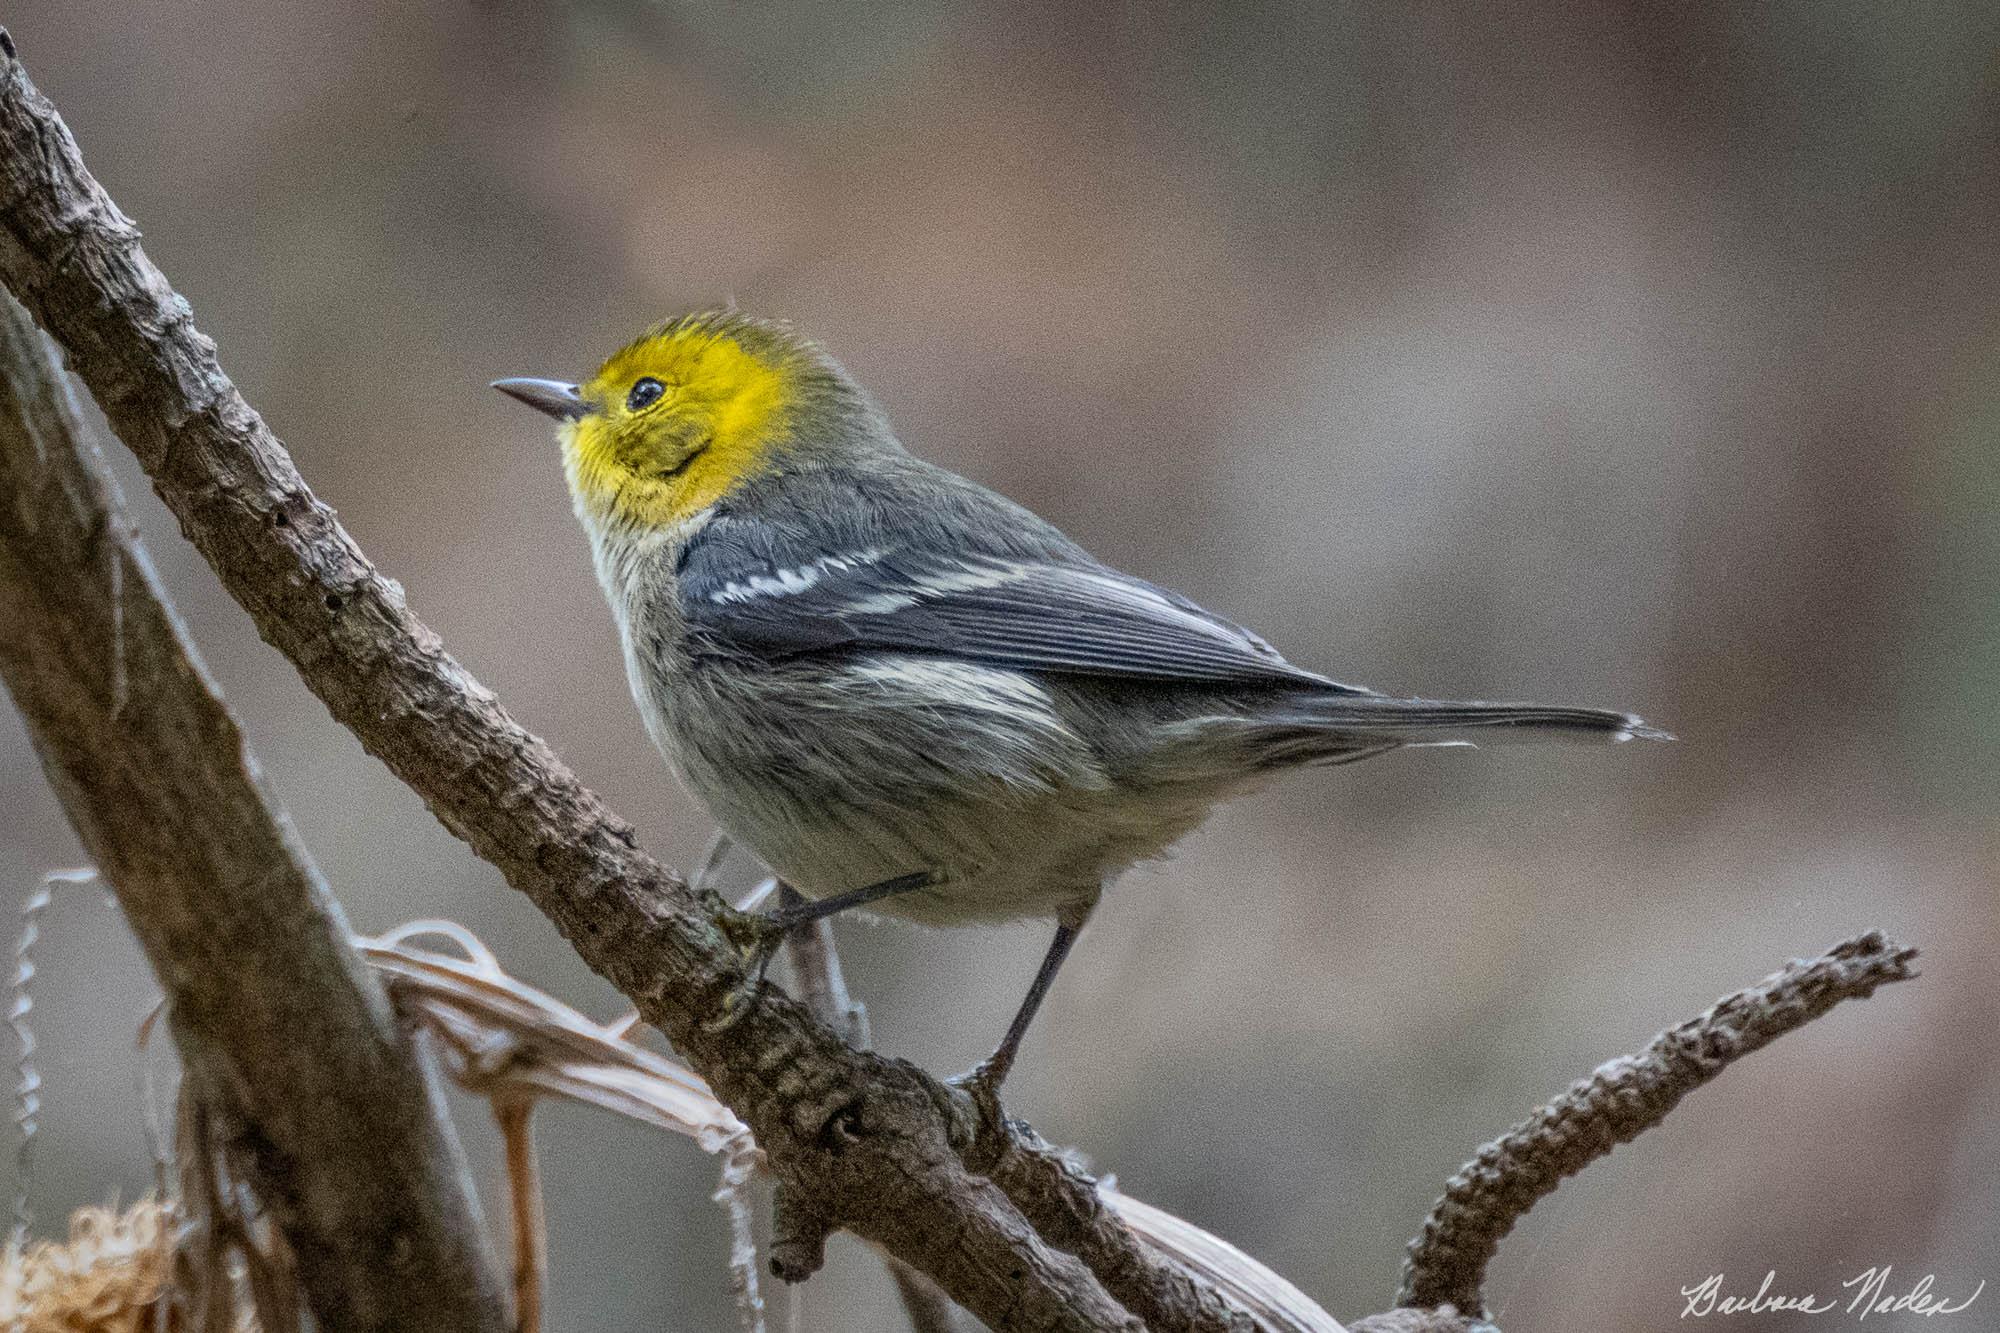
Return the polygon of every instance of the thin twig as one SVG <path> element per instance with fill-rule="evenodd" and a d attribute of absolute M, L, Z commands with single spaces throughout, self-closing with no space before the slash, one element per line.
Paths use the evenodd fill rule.
<path fill-rule="evenodd" d="M 865 1005 L 854 998 L 846 985 L 831 918 L 822 918 L 792 932 L 786 944 L 794 982 L 800 997 L 817 1018 L 835 1029 L 855 1049 L 867 1049 L 873 1043 Z M 781 910 L 802 905 L 805 900 L 789 884 L 777 883 Z"/>
<path fill-rule="evenodd" d="M 301 1333 L 305 1323 L 297 1266 L 285 1237 L 264 1212 L 254 1189 L 231 1164 L 230 1142 L 241 1141 L 247 1127 L 233 1120 L 233 1114 L 213 1100 L 202 1098 L 192 1080 L 184 1080 L 178 1104 L 177 1127 L 181 1187 L 176 1209 L 176 1277 L 172 1291 L 163 1294 L 162 1303 L 191 1301 L 184 1323 L 202 1333 L 240 1333 L 247 1327 L 265 1333 Z"/>
<path fill-rule="evenodd" d="M 1430 1309 L 1448 1304 L 1475 1315 L 1484 1314 L 1482 1288 L 1485 1269 L 1499 1243 L 1522 1216 L 1564 1179 L 1660 1122 L 1688 1092 L 1716 1077 L 1733 1062 L 1817 1018 L 1845 999 L 1867 998 L 1880 985 L 1912 978 L 1916 952 L 1872 931 L 1844 941 L 1816 960 L 1796 961 L 1751 987 L 1728 995 L 1699 1016 L 1660 1033 L 1643 1051 L 1607 1062 L 1477 1154 L 1450 1182 L 1410 1249 L 1397 1305 Z"/>
<path fill-rule="evenodd" d="M 689 890 L 697 895 L 714 888 L 723 867 L 735 845 L 727 832 L 719 829 L 712 834 L 709 845 L 702 860 L 688 882 Z"/>
<path fill-rule="evenodd" d="M 545 1207 L 533 1131 L 536 1095 L 494 1097 L 493 1110 L 502 1136 L 509 1187 L 511 1230 L 514 1247 L 513 1284 L 515 1333 L 541 1333 L 544 1317 L 544 1297 L 547 1273 L 547 1240 Z"/>
<path fill-rule="evenodd" d="M 186 1305 L 185 1326 L 204 1333 L 227 1333 L 236 1322 L 234 1289 L 230 1274 L 229 1244 L 225 1232 L 222 1175 L 208 1113 L 189 1082 L 184 1080 L 177 1103 L 175 1160 L 179 1171 L 180 1242 L 177 1248 L 177 1274 L 172 1297 Z"/>
<path fill-rule="evenodd" d="M 752 1203 L 748 1189 L 762 1163 L 746 1134 L 722 1154 L 723 1160 L 718 1185 L 711 1198 L 724 1208 L 729 1221 L 730 1243 L 729 1272 L 742 1333 L 766 1333 L 765 1302 L 761 1288 Z M 798 1295 L 795 1290 L 791 1299 L 796 1306 Z"/>
<path fill-rule="evenodd" d="M 11 987 L 9 1022 L 16 1044 L 15 1122 L 19 1136 L 16 1152 L 16 1180 L 11 1205 L 12 1222 L 7 1249 L 9 1262 L 24 1254 L 33 1223 L 30 1192 L 34 1171 L 34 1149 L 37 1143 L 41 1080 L 35 1060 L 36 1042 L 29 1019 L 33 1007 L 34 951 L 39 938 L 39 917 L 51 900 L 51 883 L 59 876 L 83 872 L 57 872 L 47 874 L 23 902 L 15 951 L 16 968 Z"/>
<path fill-rule="evenodd" d="M 139 1023 L 134 1042 L 136 1092 L 140 1107 L 144 1139 L 153 1168 L 155 1194 L 175 1225 L 162 1228 L 157 1243 L 171 1256 L 177 1251 L 176 1234 L 185 1224 L 185 1207 L 172 1188 L 174 1162 L 161 1119 L 150 1051 L 152 1036 L 164 1012 L 164 1000 L 149 1007 Z M 178 1263 L 171 1260 L 163 1265 L 165 1287 L 153 1313 L 153 1333 L 167 1333 L 171 1323 L 174 1289 L 180 1273 Z"/>

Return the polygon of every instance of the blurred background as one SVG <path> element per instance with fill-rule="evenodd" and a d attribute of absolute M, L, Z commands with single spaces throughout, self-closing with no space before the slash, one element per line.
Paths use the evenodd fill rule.
<path fill-rule="evenodd" d="M 14 0 L 4 17 L 35 77 L 303 471 L 456 654 L 678 866 L 698 860 L 711 827 L 647 746 L 544 422 L 484 387 L 500 374 L 578 375 L 655 318 L 728 299 L 812 330 L 877 393 L 912 448 L 1039 509 L 1108 560 L 1194 595 L 1335 677 L 1402 691 L 1630 707 L 1681 735 L 1676 746 L 1412 753 L 1298 778 L 1220 811 L 1169 863 L 1133 873 L 1107 897 L 1009 1086 L 1011 1108 L 1143 1197 L 1229 1237 L 1347 1319 L 1389 1304 L 1404 1243 L 1461 1159 L 1572 1079 L 1782 963 L 1873 925 L 1924 948 L 1923 975 L 1760 1053 L 1537 1209 L 1505 1247 L 1488 1292 L 1506 1328 L 1666 1330 L 1703 1276 L 1826 1292 L 1871 1263 L 1958 1295 L 2000 1280 L 2000 817 L 2000 9 L 1972 0 L 1909 7 L 1831 0 L 1740 6 L 1067 5 L 528 3 L 523 0 Z M 518 974 L 606 1018 L 622 1007 L 544 922 L 339 729 L 231 604 L 121 458 L 160 564 L 272 781 L 360 930 L 441 914 L 470 925 Z M 610 1333 L 731 1326 L 713 1164 L 689 1145 L 578 1109 L 541 1118 L 554 1244 L 553 1326 Z M 38 1025 L 47 1093 L 32 1200 L 49 1230 L 69 1207 L 149 1185 L 133 1031 L 154 987 L 114 910 L 96 889 L 62 888 L 45 921 Z M 846 925 L 842 946 L 883 1048 L 950 1073 L 989 1049 L 1041 954 L 1042 928 L 935 933 Z M 13 902 L 80 853 L 11 713 L 0 710 L 0 880 Z M 803 1294 L 805 1329 L 898 1329 L 903 1317 L 873 1256 L 845 1240 Z M 489 1208 L 502 1178 L 482 1107 L 461 1116 Z"/>

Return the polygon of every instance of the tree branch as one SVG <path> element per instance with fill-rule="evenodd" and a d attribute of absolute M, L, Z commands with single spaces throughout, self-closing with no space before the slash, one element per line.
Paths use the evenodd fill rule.
<path fill-rule="evenodd" d="M 1397 1304 L 1422 1309 L 1451 1305 L 1475 1317 L 1483 1314 L 1482 1286 L 1485 1270 L 1500 1242 L 1522 1216 L 1566 1178 L 1662 1121 L 1687 1093 L 1719 1075 L 1728 1065 L 1826 1013 L 1842 1000 L 1869 997 L 1878 986 L 1914 977 L 1915 952 L 1872 931 L 1844 941 L 1816 960 L 1794 962 L 1751 987 L 1725 996 L 1703 1014 L 1660 1033 L 1643 1051 L 1608 1061 L 1499 1139 L 1488 1144 L 1452 1178 L 1411 1248 Z"/>
<path fill-rule="evenodd" d="M 797 995 L 820 1020 L 840 1031 L 850 1044 L 861 1050 L 873 1044 L 866 1008 L 847 991 L 831 918 L 822 918 L 792 933 L 786 945 Z M 960 1326 L 956 1307 L 931 1280 L 891 1254 L 882 1256 L 915 1333 L 956 1333 Z M 789 885 L 779 884 L 780 902 L 788 907 L 804 901 Z"/>
<path fill-rule="evenodd" d="M 596 1107 L 686 1136 L 726 1161 L 725 1183 L 733 1189 L 764 1172 L 765 1164 L 746 1127 L 679 1063 L 632 1044 L 629 1019 L 602 1025 L 506 973 L 492 952 L 461 927 L 445 920 L 408 923 L 379 939 L 359 941 L 363 954 L 389 978 L 398 1009 L 435 1039 L 447 1071 L 465 1088 L 488 1098 L 557 1096 Z M 1271 1333 L 1342 1333 L 1342 1325 L 1281 1277 L 1221 1239 L 1107 1185 L 1098 1186 L 1105 1199 L 1148 1244 L 1255 1312 L 1259 1327 Z M 415 942 L 433 936 L 454 945 L 448 954 Z"/>
<path fill-rule="evenodd" d="M 1218 1287 L 1171 1260 L 1164 1262 L 1107 1202 L 1096 1181 L 1073 1156 L 1051 1147 L 1022 1122 L 1007 1122 L 996 1129 L 984 1128 L 970 1162 L 1008 1195 L 1048 1241 L 1078 1255 L 1107 1287 L 1153 1330 L 1186 1330 L 1190 1333 L 1256 1333 L 1260 1321 Z"/>
<path fill-rule="evenodd" d="M 0 624 L 0 671 L 65 810 L 140 940 L 170 1002 L 170 1019 L 193 1085 L 224 1108 L 244 1170 L 286 1234 L 322 1326 L 333 1330 L 431 1329 L 499 1333 L 507 1327 L 496 1280 L 473 1216 L 462 1161 L 411 1048 L 316 871 L 262 788 L 240 735 L 165 598 L 46 342 L 13 299 L 0 295 Z"/>
<path fill-rule="evenodd" d="M 0 51 L 0 276 L 55 337 L 190 538 L 268 641 L 284 653 L 335 716 L 426 801 L 436 816 L 544 911 L 591 965 L 627 995 L 752 1129 L 783 1189 L 829 1224 L 853 1230 L 935 1278 L 961 1304 L 997 1329 L 1133 1329 L 1139 1325 L 1083 1263 L 1046 1243 L 1005 1194 L 962 1161 L 980 1122 L 970 1100 L 906 1063 L 852 1050 L 787 996 L 752 984 L 723 927 L 728 911 L 718 900 L 698 901 L 675 876 L 637 849 L 633 833 L 452 659 L 299 477 L 288 455 L 217 365 L 213 344 L 193 327 L 189 310 L 139 248 L 137 232 L 85 169 L 70 134 L 6 45 Z M 1136 1269 L 1109 1275 L 1119 1285 L 1174 1286 L 1179 1271 L 1132 1239 Z M 1160 1319 L 1157 1333 L 1209 1325 Z"/>

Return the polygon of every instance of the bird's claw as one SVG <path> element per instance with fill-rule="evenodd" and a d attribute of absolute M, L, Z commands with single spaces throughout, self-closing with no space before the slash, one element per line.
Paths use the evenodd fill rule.
<path fill-rule="evenodd" d="M 785 924 L 771 915 L 743 912 L 729 909 L 719 914 L 719 925 L 725 937 L 734 948 L 747 973 L 747 988 L 753 990 L 761 986 L 772 959 L 786 940 L 789 932 Z"/>
<path fill-rule="evenodd" d="M 999 1128 L 1004 1122 L 1004 1113 L 1000 1105 L 998 1093 L 1007 1071 L 989 1058 L 970 1070 L 945 1080 L 948 1086 L 964 1093 L 971 1099 L 982 1123 L 982 1131 Z"/>

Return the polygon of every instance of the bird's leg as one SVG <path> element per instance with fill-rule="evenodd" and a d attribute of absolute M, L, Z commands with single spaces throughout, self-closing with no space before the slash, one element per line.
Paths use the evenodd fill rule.
<path fill-rule="evenodd" d="M 801 898 L 794 902 L 784 902 L 769 918 L 786 933 L 829 916 L 886 898 L 923 889 L 939 882 L 939 877 L 932 872 L 922 871 L 900 876 L 817 900 Z"/>
<path fill-rule="evenodd" d="M 754 981 L 761 982 L 774 954 L 794 930 L 846 910 L 932 886 L 940 879 L 934 872 L 924 871 L 903 875 L 817 900 L 795 898 L 785 901 L 773 912 L 757 915 L 739 914 L 731 920 L 731 936 L 753 966 Z"/>
<path fill-rule="evenodd" d="M 1055 934 L 1030 987 L 1000 1043 L 991 1054 L 971 1071 L 952 1080 L 982 1103 L 989 1103 L 988 1110 L 997 1110 L 997 1092 L 1011 1069 L 1026 1033 L 1081 929 L 1088 911 L 1087 907 L 1080 910 L 1067 910 L 1059 915 Z"/>
<path fill-rule="evenodd" d="M 691 891 L 699 895 L 711 889 L 713 883 L 719 876 L 724 863 L 735 846 L 734 840 L 723 830 L 717 829 L 712 837 L 702 863 L 695 873 L 688 881 Z"/>

